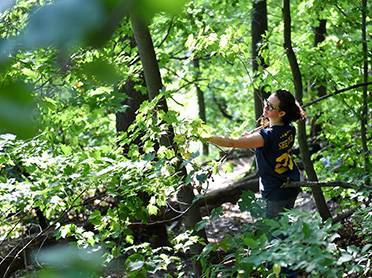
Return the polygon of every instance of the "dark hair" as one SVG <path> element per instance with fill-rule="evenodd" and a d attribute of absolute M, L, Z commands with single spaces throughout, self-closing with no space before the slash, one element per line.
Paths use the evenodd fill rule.
<path fill-rule="evenodd" d="M 288 124 L 293 121 L 300 121 L 306 118 L 306 112 L 301 108 L 300 104 L 296 101 L 294 97 L 289 91 L 280 89 L 274 92 L 274 95 L 280 100 L 279 109 L 286 112 L 284 116 L 283 115 L 282 120 L 284 124 Z"/>

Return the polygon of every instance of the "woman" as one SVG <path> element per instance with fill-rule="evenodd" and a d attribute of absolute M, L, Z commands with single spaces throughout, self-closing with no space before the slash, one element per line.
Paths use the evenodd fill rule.
<path fill-rule="evenodd" d="M 300 188 L 280 188 L 287 180 L 296 181 L 300 180 L 300 174 L 296 164 L 292 160 L 291 153 L 296 133 L 296 129 L 290 122 L 302 120 L 307 116 L 291 93 L 285 90 L 277 90 L 265 101 L 264 112 L 263 116 L 269 120 L 269 126 L 260 130 L 256 133 L 252 134 L 246 133 L 242 136 L 237 138 L 213 135 L 209 139 L 210 142 L 219 146 L 235 148 L 255 148 L 256 161 L 260 178 L 260 191 L 262 195 L 267 201 L 266 214 L 266 218 L 273 218 L 280 217 L 280 213 L 293 208 Z"/>

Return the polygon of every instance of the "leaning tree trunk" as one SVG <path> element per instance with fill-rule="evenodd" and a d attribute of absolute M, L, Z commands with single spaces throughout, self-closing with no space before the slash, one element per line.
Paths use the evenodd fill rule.
<path fill-rule="evenodd" d="M 146 24 L 140 18 L 133 14 L 131 16 L 131 21 L 133 32 L 137 45 L 139 54 L 142 64 L 149 97 L 152 99 L 159 95 L 159 92 L 163 87 L 159 68 L 150 33 Z M 181 208 L 185 212 L 183 216 L 185 226 L 187 230 L 192 230 L 201 219 L 200 209 L 197 203 L 193 202 L 195 196 L 192 186 L 184 184 L 180 189 L 177 196 L 182 205 Z M 160 144 L 167 147 L 172 147 L 174 134 L 172 129 L 170 129 L 166 136 L 162 136 Z M 192 255 L 198 255 L 202 251 L 203 247 L 200 243 L 196 243 L 191 246 Z M 196 276 L 198 277 L 202 275 L 200 262 L 196 262 L 194 265 L 194 271 Z M 163 97 L 160 103 L 160 109 L 167 111 L 168 109 L 166 101 Z M 205 230 L 203 229 L 196 233 L 207 242 Z M 186 177 L 186 170 L 183 166 L 179 174 Z"/>
<path fill-rule="evenodd" d="M 251 24 L 252 49 L 251 53 L 252 59 L 252 64 L 253 78 L 257 78 L 256 74 L 257 74 L 259 67 L 267 67 L 263 57 L 259 53 L 260 47 L 262 43 L 262 35 L 264 35 L 268 29 L 267 10 L 267 5 L 266 0 L 261 0 L 259 1 L 254 1 L 253 6 Z M 261 88 L 254 88 L 254 96 L 255 112 L 256 120 L 262 115 L 263 111 L 262 102 L 262 98 L 266 98 L 265 91 Z"/>
<path fill-rule="evenodd" d="M 283 0 L 283 9 L 284 31 L 284 40 L 283 44 L 287 54 L 287 56 L 292 72 L 295 90 L 295 96 L 298 102 L 302 105 L 303 88 L 302 83 L 302 79 L 299 67 L 296 58 L 295 54 L 292 47 L 291 40 L 291 28 L 290 5 L 290 0 Z M 306 128 L 305 121 L 301 121 L 298 125 L 298 140 L 302 159 L 304 167 L 310 181 L 317 181 L 318 179 L 311 160 L 310 155 L 309 149 L 307 143 L 306 132 Z M 313 188 L 312 190 L 315 201 L 318 211 L 324 221 L 332 216 L 331 215 L 328 207 L 325 201 L 323 193 L 320 188 Z"/>

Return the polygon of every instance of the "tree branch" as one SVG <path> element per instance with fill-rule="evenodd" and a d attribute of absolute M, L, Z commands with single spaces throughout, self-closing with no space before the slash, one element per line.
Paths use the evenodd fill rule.
<path fill-rule="evenodd" d="M 318 102 L 328 98 L 344 92 L 350 90 L 360 87 L 371 85 L 372 85 L 372 80 L 371 82 L 367 82 L 358 84 L 356 84 L 352 86 L 339 90 L 336 89 L 336 91 L 330 94 L 325 95 L 307 103 L 303 105 L 302 104 L 302 108 L 304 108 L 312 105 Z"/>
<path fill-rule="evenodd" d="M 289 180 L 280 187 L 282 188 L 303 187 L 310 187 L 314 188 L 325 187 L 336 187 L 349 188 L 353 188 L 364 189 L 362 188 L 368 189 L 372 189 L 372 186 L 367 185 L 361 186 L 357 186 L 357 185 L 342 181 L 331 181 L 327 182 L 309 181 L 289 181 Z"/>

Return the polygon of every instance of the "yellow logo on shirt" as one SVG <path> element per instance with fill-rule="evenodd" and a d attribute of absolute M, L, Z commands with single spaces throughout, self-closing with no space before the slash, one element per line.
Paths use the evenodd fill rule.
<path fill-rule="evenodd" d="M 290 154 L 291 149 L 288 150 L 288 151 L 284 153 L 276 159 L 276 162 L 278 162 L 275 167 L 275 171 L 280 174 L 281 174 L 289 170 L 292 170 L 294 165 L 293 162 L 292 158 Z M 279 150 L 282 150 L 288 148 L 289 146 L 294 140 L 293 134 L 287 135 L 291 132 L 290 131 L 286 131 L 281 137 L 282 138 L 288 137 L 286 139 L 282 141 L 278 144 Z"/>
<path fill-rule="evenodd" d="M 289 144 L 294 141 L 293 135 L 291 134 L 287 139 L 279 143 L 279 150 L 283 150 L 282 149 L 288 148 Z"/>
<path fill-rule="evenodd" d="M 278 162 L 275 167 L 275 171 L 280 174 L 281 174 L 289 170 L 293 170 L 294 163 L 293 162 L 291 155 L 289 154 L 290 150 L 288 152 L 284 153 L 276 159 L 276 162 Z"/>

